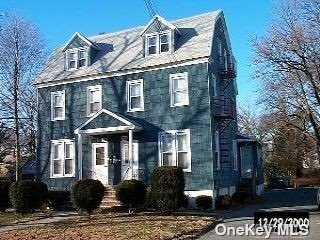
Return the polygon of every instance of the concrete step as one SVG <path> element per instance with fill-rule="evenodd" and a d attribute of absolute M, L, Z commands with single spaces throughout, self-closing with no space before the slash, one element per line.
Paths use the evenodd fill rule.
<path fill-rule="evenodd" d="M 121 206 L 121 204 L 116 198 L 116 191 L 114 186 L 106 186 L 104 196 L 100 205 L 100 209 L 105 209 L 114 207 L 119 206 Z"/>

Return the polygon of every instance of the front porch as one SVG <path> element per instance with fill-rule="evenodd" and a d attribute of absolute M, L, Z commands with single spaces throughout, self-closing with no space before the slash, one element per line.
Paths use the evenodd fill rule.
<path fill-rule="evenodd" d="M 143 171 L 139 166 L 139 147 L 135 133 L 141 131 L 143 128 L 133 121 L 126 118 L 120 114 L 116 114 L 106 109 L 102 109 L 94 115 L 87 121 L 74 131 L 78 138 L 77 145 L 79 179 L 89 178 L 96 179 L 102 182 L 104 185 L 109 186 L 117 185 L 121 180 L 136 179 L 143 180 Z"/>

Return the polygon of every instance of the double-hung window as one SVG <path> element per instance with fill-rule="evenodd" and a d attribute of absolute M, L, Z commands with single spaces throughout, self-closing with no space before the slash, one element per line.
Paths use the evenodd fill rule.
<path fill-rule="evenodd" d="M 87 66 L 87 51 L 84 49 L 80 49 L 78 52 L 78 66 L 79 68 Z"/>
<path fill-rule="evenodd" d="M 236 140 L 233 140 L 232 142 L 233 158 L 233 170 L 238 170 L 238 155 L 237 148 L 237 144 Z"/>
<path fill-rule="evenodd" d="M 181 167 L 185 171 L 191 171 L 191 159 L 190 136 L 190 132 L 189 128 L 184 130 L 174 130 L 160 133 L 159 136 L 160 161 L 160 166 L 177 166 Z"/>
<path fill-rule="evenodd" d="M 65 118 L 65 91 L 63 90 L 64 91 L 51 92 L 51 120 L 53 121 L 60 120 L 64 120 Z"/>
<path fill-rule="evenodd" d="M 148 55 L 152 55 L 157 53 L 157 36 L 155 35 L 151 36 L 148 36 L 147 39 L 147 51 Z"/>
<path fill-rule="evenodd" d="M 72 70 L 85 67 L 88 66 L 88 56 L 87 49 L 85 48 L 81 48 L 77 49 L 71 49 L 66 52 L 67 65 L 67 69 L 70 70 Z"/>
<path fill-rule="evenodd" d="M 137 80 L 127 81 L 127 103 L 128 109 L 126 109 L 130 112 L 139 111 L 143 111 L 144 109 L 144 105 L 143 86 L 143 80 L 141 79 Z"/>
<path fill-rule="evenodd" d="M 161 32 L 159 33 L 154 33 L 146 36 L 146 43 L 145 41 L 146 47 L 146 56 L 154 55 L 164 53 L 169 52 L 171 47 L 170 40 L 171 42 L 171 36 L 170 32 Z"/>
<path fill-rule="evenodd" d="M 98 86 L 91 86 L 87 88 L 87 116 L 92 116 L 102 108 L 102 90 L 101 85 L 96 85 Z"/>
<path fill-rule="evenodd" d="M 185 72 L 184 73 L 170 74 L 170 87 L 171 103 L 171 107 L 178 106 L 188 105 L 189 104 L 188 87 L 188 74 L 189 73 Z"/>
<path fill-rule="evenodd" d="M 74 146 L 74 142 L 71 140 L 66 139 L 62 140 L 52 140 L 51 143 L 51 177 L 73 177 L 75 172 L 75 167 Z"/>
<path fill-rule="evenodd" d="M 162 33 L 164 34 L 160 34 L 159 37 L 159 42 L 160 46 L 159 49 L 160 53 L 168 52 L 169 50 L 169 34 L 167 33 Z"/>

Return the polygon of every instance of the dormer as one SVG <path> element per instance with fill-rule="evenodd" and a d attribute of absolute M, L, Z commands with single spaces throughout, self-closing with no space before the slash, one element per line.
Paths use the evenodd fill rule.
<path fill-rule="evenodd" d="M 145 56 L 150 56 L 168 53 L 171 53 L 175 51 L 175 40 L 178 35 L 180 35 L 178 28 L 161 17 L 156 15 L 148 24 L 140 34 L 143 40 L 143 45 Z"/>
<path fill-rule="evenodd" d="M 65 56 L 65 66 L 66 70 L 74 70 L 88 67 L 91 63 L 92 59 L 95 54 L 99 49 L 99 47 L 94 43 L 81 34 L 77 32 L 70 38 L 70 39 L 65 46 L 64 46 L 62 51 L 64 52 Z"/>

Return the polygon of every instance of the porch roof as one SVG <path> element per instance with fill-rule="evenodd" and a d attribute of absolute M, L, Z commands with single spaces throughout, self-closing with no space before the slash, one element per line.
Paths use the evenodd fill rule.
<path fill-rule="evenodd" d="M 106 109 L 102 109 L 96 113 L 89 119 L 75 130 L 75 134 L 84 134 L 95 135 L 111 133 L 116 133 L 127 132 L 130 130 L 137 131 L 141 131 L 143 128 L 138 124 L 134 120 L 130 119 L 122 114 L 112 112 Z"/>

